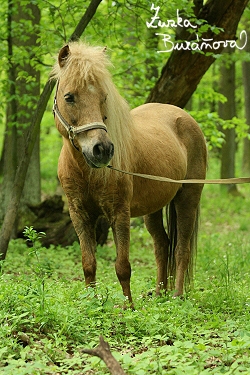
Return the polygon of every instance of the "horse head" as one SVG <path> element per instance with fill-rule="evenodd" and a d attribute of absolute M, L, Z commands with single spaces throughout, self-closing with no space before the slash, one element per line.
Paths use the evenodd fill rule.
<path fill-rule="evenodd" d="M 60 50 L 58 58 L 58 68 L 60 72 L 58 76 L 58 80 L 53 110 L 56 118 L 56 122 L 58 129 L 63 136 L 69 139 L 74 147 L 82 153 L 88 165 L 92 168 L 100 168 L 108 165 L 114 154 L 114 146 L 108 134 L 107 128 L 104 122 L 106 118 L 105 113 L 105 108 L 106 94 L 101 87 L 96 81 L 94 76 L 81 71 L 83 67 L 71 58 L 70 46 L 66 45 Z M 84 70 L 88 64 L 88 57 L 86 56 Z"/>

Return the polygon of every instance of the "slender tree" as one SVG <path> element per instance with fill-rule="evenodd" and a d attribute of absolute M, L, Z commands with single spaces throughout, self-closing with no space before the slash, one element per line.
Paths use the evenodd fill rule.
<path fill-rule="evenodd" d="M 232 58 L 234 51 L 228 47 L 225 51 L 224 58 L 221 62 L 220 71 L 220 93 L 222 93 L 227 100 L 223 103 L 220 102 L 218 110 L 220 118 L 224 120 L 229 120 L 233 119 L 236 115 L 235 88 L 235 63 Z M 221 178 L 230 178 L 235 176 L 235 165 L 236 143 L 236 136 L 234 128 L 228 128 L 223 130 L 225 136 L 225 140 L 222 146 L 221 155 Z M 229 185 L 222 185 L 222 189 L 227 189 L 229 193 L 236 194 L 237 188 L 235 184 Z"/>
<path fill-rule="evenodd" d="M 244 90 L 245 108 L 245 112 L 246 122 L 249 126 L 249 138 L 250 136 L 250 61 L 243 61 L 242 66 L 242 70 L 243 82 Z M 250 175 L 250 139 L 248 138 L 244 138 L 243 143 L 243 154 L 242 167 L 243 171 L 246 175 Z M 247 46 L 246 47 L 246 53 L 247 51 L 250 57 L 250 43 L 248 42 Z M 247 30 L 248 40 L 249 42 L 250 40 L 250 34 L 249 30 L 245 29 Z M 247 28 L 250 24 L 248 21 L 245 25 Z"/>
<path fill-rule="evenodd" d="M 39 132 L 40 123 L 48 102 L 50 96 L 56 82 L 49 80 L 46 84 L 37 104 L 36 109 L 31 120 L 26 137 L 23 153 L 20 159 L 15 176 L 14 182 L 12 187 L 9 201 L 3 223 L 0 232 L 0 260 L 5 259 L 12 231 L 17 215 L 19 205 L 24 185 L 27 172 L 31 157 Z M 94 15 L 101 1 L 102 0 L 92 0 L 86 11 L 76 27 L 70 39 L 71 40 L 77 40 L 82 34 Z"/>
<path fill-rule="evenodd" d="M 3 219 L 8 205 L 18 163 L 23 152 L 27 129 L 28 124 L 31 118 L 33 110 L 40 93 L 40 74 L 34 65 L 34 52 L 38 44 L 40 13 L 39 9 L 36 4 L 31 3 L 24 7 L 17 1 L 8 1 L 8 36 L 7 40 L 8 46 L 8 98 L 6 114 L 6 127 L 4 144 L 3 161 L 3 183 L 1 191 L 1 200 L 0 219 Z M 40 202 L 40 167 L 39 138 L 37 136 L 36 147 L 34 148 L 22 196 L 22 208 L 26 207 L 31 204 L 36 204 Z M 15 26 L 21 24 L 22 32 Z"/>

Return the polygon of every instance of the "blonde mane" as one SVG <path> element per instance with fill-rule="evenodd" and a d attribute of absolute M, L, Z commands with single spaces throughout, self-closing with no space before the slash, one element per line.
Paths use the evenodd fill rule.
<path fill-rule="evenodd" d="M 70 54 L 65 65 L 61 68 L 57 62 L 52 71 L 51 77 L 58 80 L 63 77 L 68 77 L 74 88 L 79 90 L 79 87 L 84 86 L 87 82 L 91 81 L 93 85 L 99 86 L 107 96 L 105 104 L 105 114 L 107 118 L 105 121 L 111 139 L 114 144 L 115 152 L 111 163 L 114 167 L 129 170 L 131 169 L 132 152 L 133 122 L 129 106 L 125 100 L 121 97 L 112 81 L 111 75 L 108 69 L 112 65 L 102 47 L 96 47 L 90 46 L 81 42 L 69 42 Z"/>

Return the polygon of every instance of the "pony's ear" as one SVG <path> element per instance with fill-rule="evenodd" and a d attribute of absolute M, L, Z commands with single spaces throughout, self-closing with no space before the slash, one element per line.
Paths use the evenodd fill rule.
<path fill-rule="evenodd" d="M 59 66 L 62 68 L 65 64 L 67 59 L 70 54 L 70 50 L 68 45 L 66 45 L 59 51 L 58 60 Z"/>

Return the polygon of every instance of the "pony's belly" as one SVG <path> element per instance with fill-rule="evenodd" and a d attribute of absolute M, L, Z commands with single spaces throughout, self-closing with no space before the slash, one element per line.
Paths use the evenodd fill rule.
<path fill-rule="evenodd" d="M 145 215 L 156 212 L 166 206 L 173 199 L 180 187 L 180 185 L 175 185 L 163 182 L 151 183 L 153 182 L 145 182 L 143 188 L 137 193 L 135 192 L 132 199 L 130 207 L 131 217 L 136 217 Z"/>

